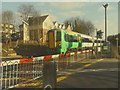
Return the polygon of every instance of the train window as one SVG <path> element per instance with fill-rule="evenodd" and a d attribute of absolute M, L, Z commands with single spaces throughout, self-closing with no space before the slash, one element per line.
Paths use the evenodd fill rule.
<path fill-rule="evenodd" d="M 89 40 L 89 42 L 94 42 L 91 40 Z"/>
<path fill-rule="evenodd" d="M 67 41 L 69 41 L 69 36 L 70 35 L 66 34 L 64 36 L 65 41 L 69 42 Z"/>
<path fill-rule="evenodd" d="M 78 40 L 77 36 L 73 36 L 72 39 L 73 42 L 78 42 Z"/>
<path fill-rule="evenodd" d="M 100 43 L 100 40 L 95 40 L 94 42 L 96 43 Z"/>
<path fill-rule="evenodd" d="M 73 36 L 71 35 L 65 34 L 64 39 L 65 37 L 65 41 L 70 42 L 77 42 L 78 40 L 77 36 Z"/>
<path fill-rule="evenodd" d="M 94 43 L 97 43 L 97 40 L 94 40 Z"/>
<path fill-rule="evenodd" d="M 57 31 L 56 35 L 56 39 L 57 41 L 61 41 L 61 32 L 59 31 Z"/>
<path fill-rule="evenodd" d="M 85 42 L 92 42 L 92 40 L 88 38 L 82 38 L 82 41 Z"/>
<path fill-rule="evenodd" d="M 82 41 L 85 42 L 89 42 L 89 39 L 87 38 L 82 38 Z"/>
<path fill-rule="evenodd" d="M 69 42 L 72 42 L 73 40 L 73 39 L 72 35 L 69 35 Z"/>
<path fill-rule="evenodd" d="M 68 38 L 69 42 L 77 42 L 78 40 L 77 36 L 75 36 L 69 35 L 69 40 Z"/>
<path fill-rule="evenodd" d="M 102 40 L 102 43 L 104 43 L 106 42 Z"/>

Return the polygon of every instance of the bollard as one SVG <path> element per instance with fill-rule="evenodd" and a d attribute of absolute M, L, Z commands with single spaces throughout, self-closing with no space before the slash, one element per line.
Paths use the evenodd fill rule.
<path fill-rule="evenodd" d="M 57 78 L 56 66 L 56 62 L 51 58 L 51 59 L 44 60 L 43 64 L 44 62 L 43 67 L 43 86 L 44 90 L 54 90 L 56 88 Z"/>

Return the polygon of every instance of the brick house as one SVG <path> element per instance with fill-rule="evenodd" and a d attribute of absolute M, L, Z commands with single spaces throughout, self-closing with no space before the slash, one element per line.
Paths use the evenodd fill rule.
<path fill-rule="evenodd" d="M 52 29 L 53 27 L 54 29 L 54 25 L 52 19 L 49 15 L 45 15 L 43 16 L 33 17 L 29 18 L 28 23 L 29 21 L 29 29 L 30 39 L 31 41 L 35 41 L 42 45 L 45 44 L 46 44 L 46 42 L 47 36 L 46 38 L 48 30 Z"/>

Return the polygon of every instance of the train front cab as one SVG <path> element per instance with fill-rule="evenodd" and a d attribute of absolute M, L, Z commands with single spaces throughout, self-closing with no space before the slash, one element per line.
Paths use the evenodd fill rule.
<path fill-rule="evenodd" d="M 61 31 L 59 30 L 52 29 L 54 30 L 49 30 L 48 33 L 48 46 L 51 50 L 53 53 L 60 53 L 61 51 L 60 52 L 61 44 Z"/>
<path fill-rule="evenodd" d="M 53 30 L 49 30 L 48 33 L 48 44 L 49 48 L 53 51 L 52 52 L 60 53 L 58 54 L 64 54 L 70 50 L 77 49 L 79 47 L 81 47 L 81 42 L 82 44 L 80 35 L 78 35 L 78 34 L 74 32 L 70 32 L 63 30 L 59 30 L 55 29 L 57 30 L 54 29 Z"/>

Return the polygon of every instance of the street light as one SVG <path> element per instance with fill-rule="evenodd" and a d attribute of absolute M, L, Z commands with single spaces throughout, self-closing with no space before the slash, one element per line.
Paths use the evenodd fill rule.
<path fill-rule="evenodd" d="M 118 48 L 119 50 L 118 46 L 119 48 L 118 43 L 119 38 L 117 36 L 116 40 L 117 44 L 116 42 L 117 46 L 116 44 L 117 48 L 117 59 L 118 57 L 119 53 L 118 50 L 119 52 Z"/>
<path fill-rule="evenodd" d="M 108 4 L 109 3 L 103 5 L 103 6 L 105 9 L 105 42 L 107 42 L 107 15 L 106 11 L 108 6 Z"/>

